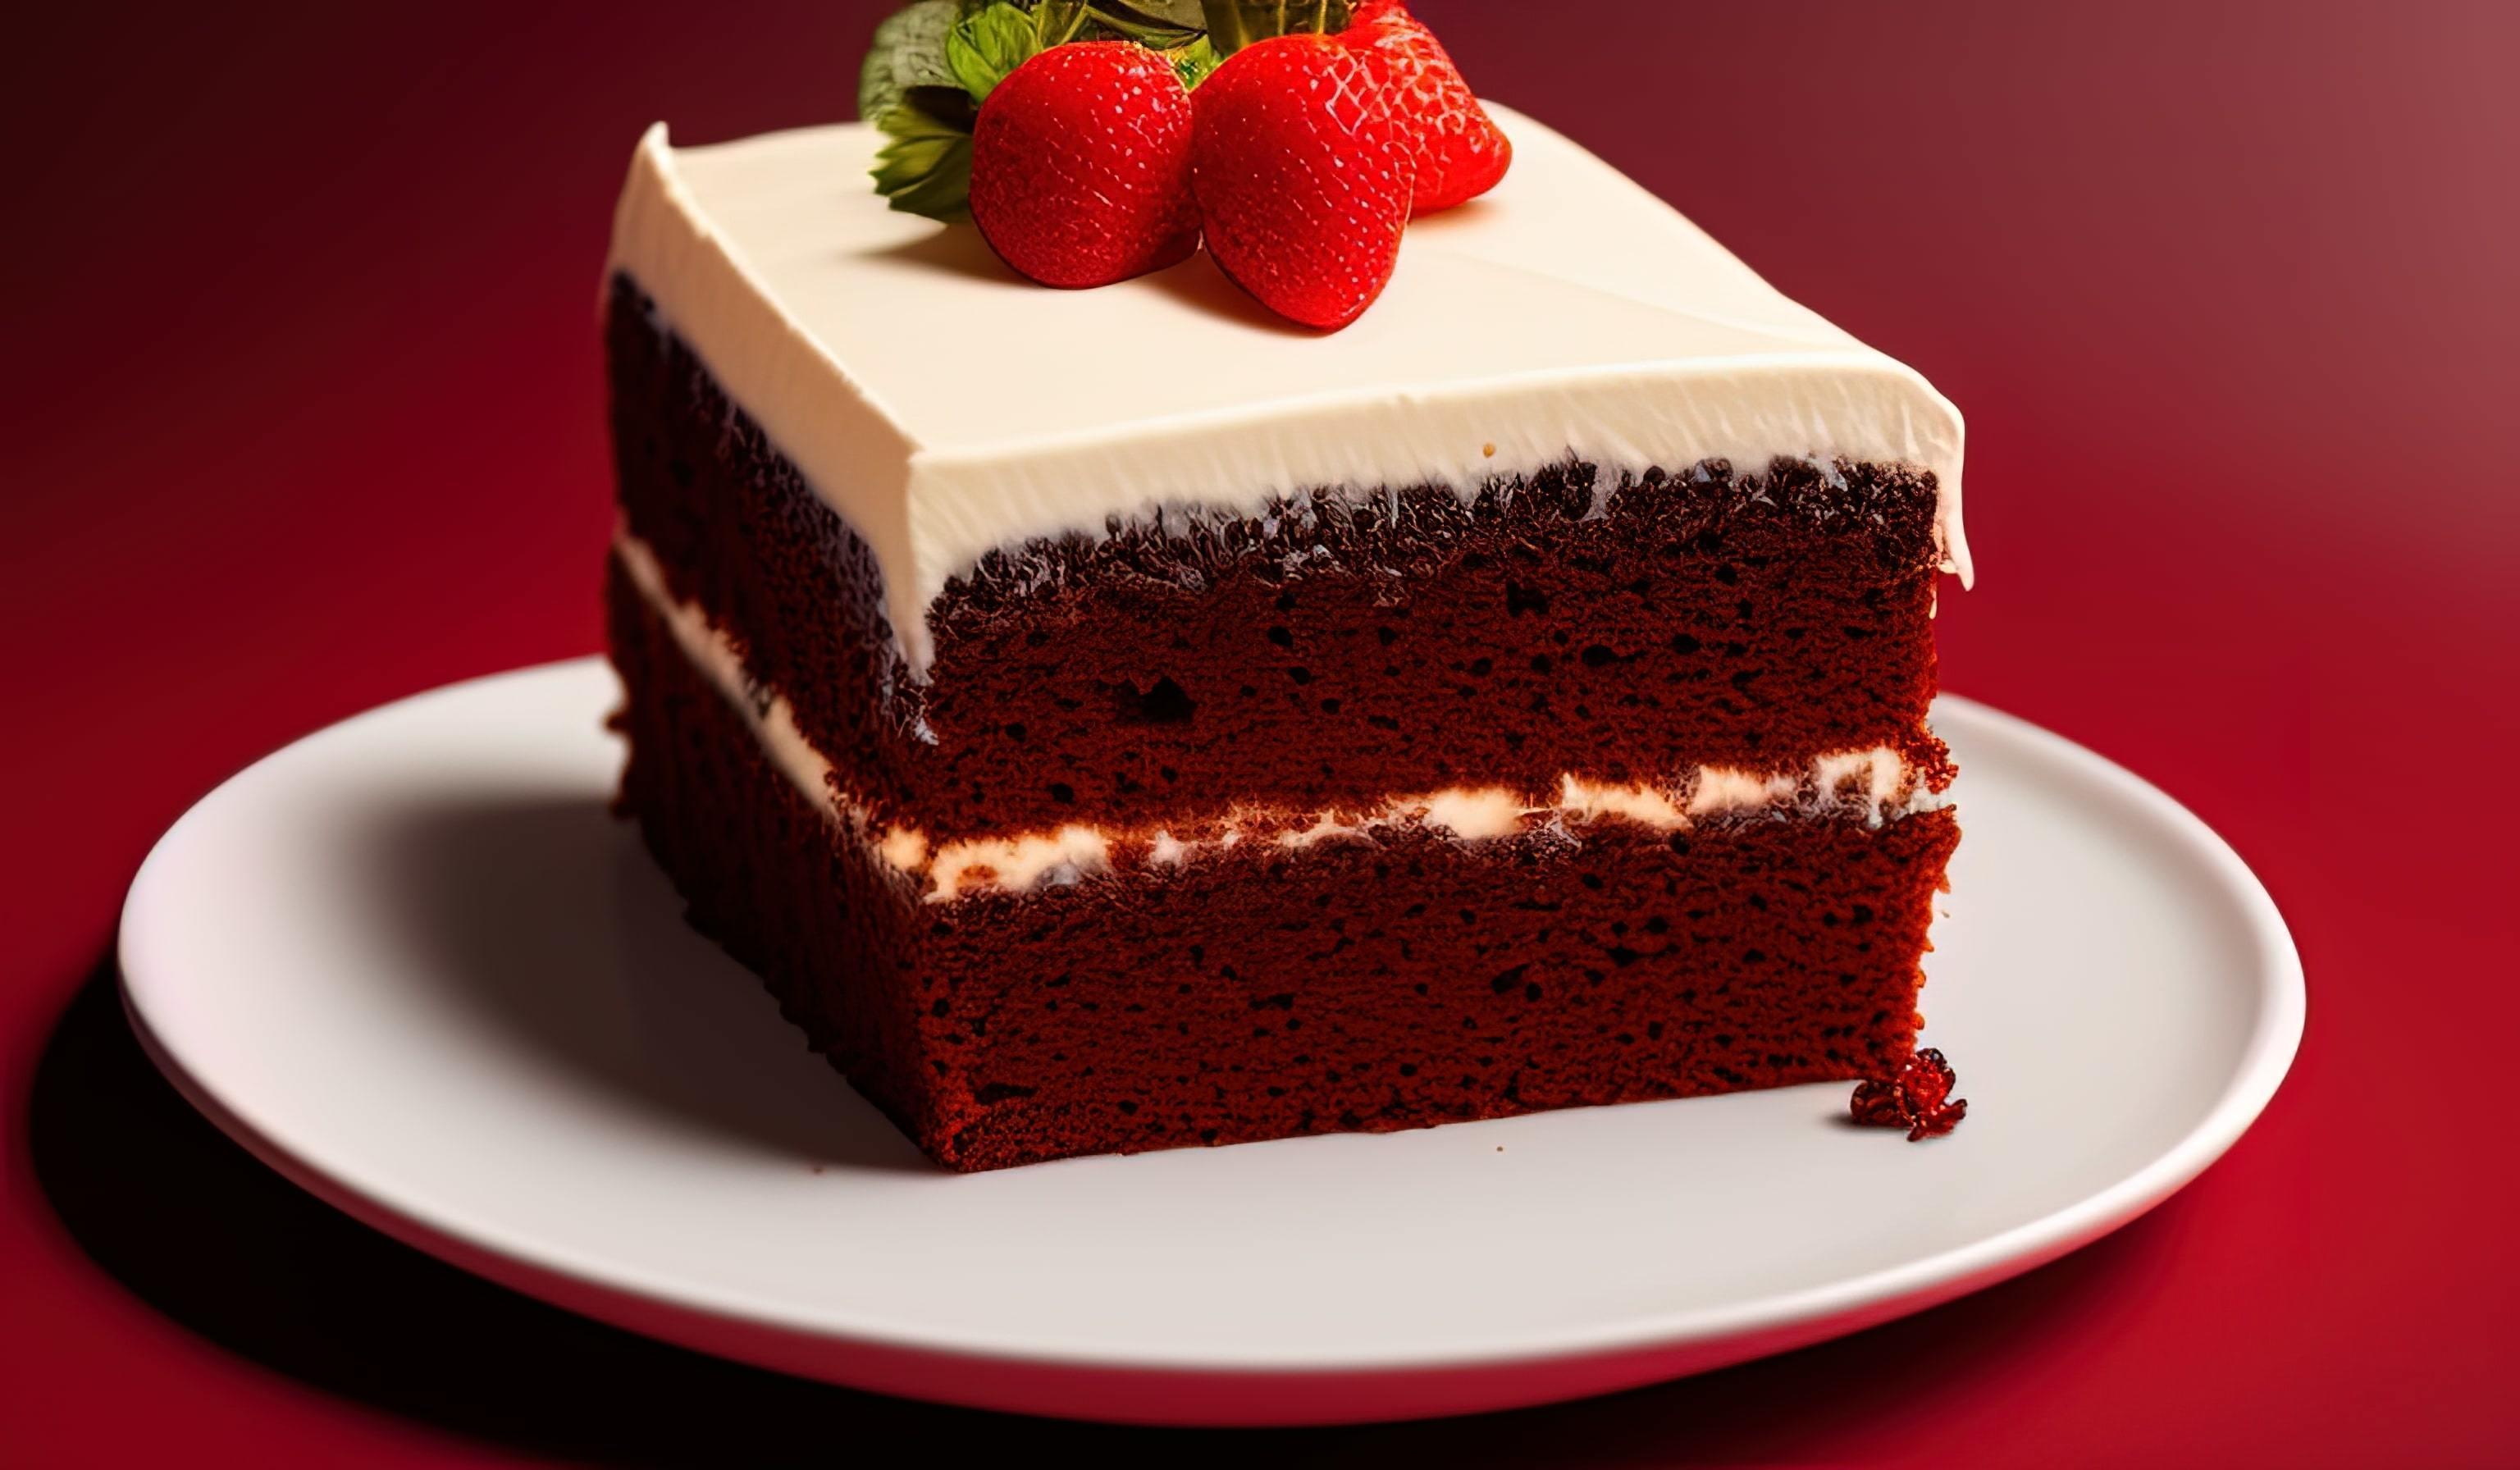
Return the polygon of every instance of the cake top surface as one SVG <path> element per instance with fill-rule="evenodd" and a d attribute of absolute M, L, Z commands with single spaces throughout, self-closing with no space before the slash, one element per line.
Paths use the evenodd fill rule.
<path fill-rule="evenodd" d="M 947 582 L 992 549 L 1063 532 L 1101 533 L 1108 517 L 1174 504 L 1255 510 L 1272 495 L 1329 486 L 1361 493 L 1432 481 L 1463 488 L 1580 457 L 1613 473 L 1725 458 L 1753 472 L 1778 454 L 1909 462 L 1938 475 L 1947 563 L 1968 573 L 1958 514 L 1961 420 L 1920 377 L 1792 302 L 1668 205 L 1565 137 L 1508 109 L 1490 108 L 1515 146 L 1515 167 L 1486 199 L 1411 224 L 1397 273 L 1373 311 L 1327 336 L 1280 322 L 1196 256 L 1160 273 L 1086 291 L 1048 290 L 1007 271 L 973 231 L 889 210 L 866 180 L 882 136 L 865 123 L 799 129 L 703 148 L 672 149 L 660 125 L 642 140 L 616 220 L 611 263 L 649 294 L 662 319 L 878 556 L 896 632 L 915 670 L 927 661 L 923 610 Z"/>

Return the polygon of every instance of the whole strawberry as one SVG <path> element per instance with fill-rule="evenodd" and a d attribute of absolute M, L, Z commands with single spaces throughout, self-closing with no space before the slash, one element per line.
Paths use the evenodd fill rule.
<path fill-rule="evenodd" d="M 1403 0 L 1364 0 L 1341 38 L 1376 62 L 1393 96 L 1392 108 L 1412 134 L 1417 165 L 1413 214 L 1422 215 L 1457 205 L 1493 188 L 1503 178 L 1511 161 L 1511 143 L 1490 118 L 1434 34 L 1409 12 Z"/>
<path fill-rule="evenodd" d="M 1387 94 L 1369 60 L 1336 37 L 1300 33 L 1263 40 L 1237 51 L 1196 90 L 1192 183 L 1204 219 L 1209 251 L 1227 275 L 1275 312 L 1325 331 L 1345 327 L 1374 302 L 1393 273 L 1409 214 L 1415 169 L 1412 144 L 1390 111 Z"/>
<path fill-rule="evenodd" d="M 969 209 L 990 246 L 1014 270 L 1045 285 L 1073 289 L 1105 285 L 1175 264 L 1196 250 L 1199 235 L 1198 215 L 1191 187 L 1192 102 L 1169 63 L 1135 42 L 1111 41 L 1058 45 L 1026 61 L 992 89 L 977 113 L 972 145 Z"/>

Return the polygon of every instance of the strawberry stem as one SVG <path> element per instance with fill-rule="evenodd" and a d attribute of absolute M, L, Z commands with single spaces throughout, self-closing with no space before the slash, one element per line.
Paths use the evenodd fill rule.
<path fill-rule="evenodd" d="M 1351 6 L 1347 0 L 1200 0 L 1212 48 L 1221 58 L 1258 39 L 1298 32 L 1325 33 L 1345 27 Z"/>

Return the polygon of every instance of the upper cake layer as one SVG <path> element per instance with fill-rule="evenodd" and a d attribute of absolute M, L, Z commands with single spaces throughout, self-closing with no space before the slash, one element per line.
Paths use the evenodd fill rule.
<path fill-rule="evenodd" d="M 877 555 L 894 634 L 914 674 L 931 657 L 925 611 L 944 586 L 992 549 L 1072 531 L 1101 535 L 1111 519 L 1169 503 L 1259 510 L 1271 496 L 1328 486 L 1366 493 L 1437 482 L 1470 491 L 1494 474 L 1535 474 L 1575 455 L 1615 474 L 1721 458 L 1758 468 L 1778 455 L 1909 464 L 1937 475 L 1945 567 L 1969 577 L 1960 508 L 1961 418 L 1922 378 L 1787 299 L 1667 205 L 1570 141 L 1516 112 L 1491 108 L 1515 144 L 1515 167 L 1489 198 L 1412 225 L 1398 273 L 1373 312 L 1331 336 L 1292 330 L 1250 304 L 1203 261 L 1093 291 L 1048 291 L 1006 273 L 974 233 L 889 211 L 865 180 L 881 136 L 862 123 L 792 131 L 709 148 L 671 150 L 659 125 L 642 139 L 615 221 L 611 266 L 643 287 L 672 330 Z"/>

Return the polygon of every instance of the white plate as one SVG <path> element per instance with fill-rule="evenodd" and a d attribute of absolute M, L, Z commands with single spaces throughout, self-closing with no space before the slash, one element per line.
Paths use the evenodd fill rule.
<path fill-rule="evenodd" d="M 2297 956 L 2272 903 L 2226 845 L 2161 793 L 2085 750 L 1978 704 L 1945 698 L 1937 722 L 1961 761 L 1963 838 L 1930 973 L 1927 1039 L 1951 1053 L 1973 1110 L 1956 1136 L 1922 1145 L 1845 1123 L 1846 1084 L 1421 1130 L 1081 1160 L 963 1178 L 934 1171 L 789 1031 L 754 979 L 682 925 L 677 899 L 608 806 L 620 752 L 600 725 L 617 690 L 602 663 L 585 660 L 471 682 L 373 711 L 266 758 L 208 796 L 164 836 L 134 881 L 119 936 L 128 1005 L 151 1052 L 196 1103 L 274 1166 L 357 1217 L 490 1277 L 598 1317 L 752 1362 L 909 1396 L 1068 1416 L 1192 1423 L 1292 1423 L 1420 1416 L 1567 1399 L 1679 1375 L 1855 1329 L 2019 1272 L 2115 1228 L 2182 1185 L 2230 1145 L 2270 1098 L 2294 1053 L 2306 1003 Z"/>

